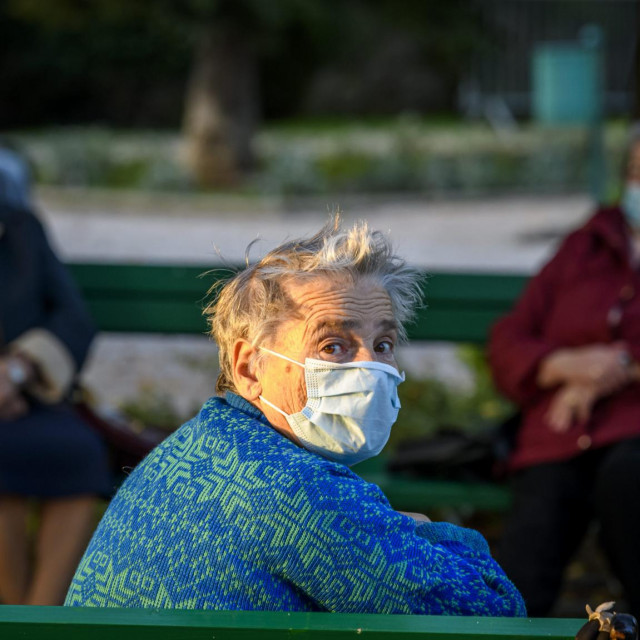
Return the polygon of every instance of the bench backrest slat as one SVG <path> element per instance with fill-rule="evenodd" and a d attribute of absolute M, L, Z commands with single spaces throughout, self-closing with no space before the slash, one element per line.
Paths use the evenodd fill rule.
<path fill-rule="evenodd" d="M 207 292 L 211 287 L 234 272 L 234 267 L 224 267 L 112 264 L 75 264 L 69 265 L 101 330 L 119 332 L 206 333 L 207 327 L 201 312 L 208 298 Z M 453 273 L 435 272 L 428 275 L 425 284 L 427 306 L 419 310 L 415 322 L 408 327 L 409 339 L 414 340 L 447 341 L 485 343 L 490 325 L 509 309 L 527 281 L 525 275 L 503 274 Z"/>

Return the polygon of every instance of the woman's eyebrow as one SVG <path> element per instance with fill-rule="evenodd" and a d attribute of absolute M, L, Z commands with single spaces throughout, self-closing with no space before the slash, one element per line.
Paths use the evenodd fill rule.
<path fill-rule="evenodd" d="M 361 324 L 359 320 L 348 319 L 350 320 L 324 320 L 318 323 L 312 330 L 312 335 L 314 336 L 332 331 L 347 331 L 360 328 Z"/>
<path fill-rule="evenodd" d="M 362 325 L 361 321 L 353 319 L 337 320 L 324 320 L 318 323 L 313 329 L 311 333 L 312 336 L 316 336 L 331 331 L 347 331 L 360 329 Z M 381 331 L 398 331 L 398 324 L 396 320 L 384 318 L 377 324 L 377 329 Z"/>
<path fill-rule="evenodd" d="M 389 319 L 384 319 L 379 323 L 379 327 L 381 330 L 396 331 L 398 330 L 398 322 L 394 319 L 395 320 Z"/>

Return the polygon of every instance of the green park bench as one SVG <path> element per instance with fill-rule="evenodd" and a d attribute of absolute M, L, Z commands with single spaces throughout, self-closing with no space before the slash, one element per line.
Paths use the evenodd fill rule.
<path fill-rule="evenodd" d="M 234 268 L 173 265 L 95 264 L 77 263 L 70 266 L 100 330 L 106 332 L 132 332 L 178 334 L 204 334 L 207 329 L 202 310 L 208 289 L 222 278 L 228 277 Z M 408 327 L 410 340 L 484 344 L 491 323 L 510 309 L 526 282 L 527 276 L 507 274 L 432 272 L 426 280 L 426 307 L 421 309 L 414 324 Z M 385 471 L 383 457 L 360 464 L 356 470 L 368 480 L 380 486 L 394 507 L 401 510 L 422 511 L 440 507 L 453 508 L 466 507 L 494 511 L 504 511 L 510 505 L 511 495 L 508 486 L 488 483 L 469 483 L 419 479 Z"/>
<path fill-rule="evenodd" d="M 4 640 L 270 640 L 285 638 L 324 640 L 368 639 L 373 640 L 486 640 L 490 638 L 505 640 L 572 640 L 586 619 L 530 619 L 360 614 L 263 612 L 182 610 L 83 608 L 14 606 L 0 606 L 0 637 Z"/>

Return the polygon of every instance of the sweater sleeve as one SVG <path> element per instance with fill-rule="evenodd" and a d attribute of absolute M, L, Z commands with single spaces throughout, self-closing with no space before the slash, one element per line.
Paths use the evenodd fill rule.
<path fill-rule="evenodd" d="M 557 253 L 551 260 L 529 283 L 524 292 L 510 313 L 501 319 L 492 327 L 488 348 L 489 361 L 496 385 L 502 393 L 521 406 L 527 404 L 539 391 L 536 380 L 540 363 L 548 355 L 562 346 L 545 336 L 545 327 L 548 315 L 562 281 L 563 272 L 570 256 L 575 254 L 579 237 L 573 234 L 566 239 Z"/>
<path fill-rule="evenodd" d="M 95 334 L 94 326 L 80 293 L 66 268 L 55 255 L 46 237 L 43 227 L 35 217 L 31 216 L 29 220 L 33 228 L 32 237 L 34 249 L 40 253 L 38 262 L 42 284 L 43 305 L 44 311 L 42 325 L 32 328 L 16 338 L 9 346 L 10 350 L 25 354 L 38 366 L 40 377 L 28 390 L 40 400 L 49 403 L 60 401 L 67 392 L 84 361 Z"/>
<path fill-rule="evenodd" d="M 520 594 L 490 555 L 487 543 L 479 533 L 446 523 L 419 523 L 393 510 L 379 488 L 365 482 L 347 469 L 340 471 L 340 465 L 328 463 L 330 470 L 321 481 L 303 483 L 305 487 L 290 497 L 298 513 L 308 510 L 308 518 L 291 518 L 282 529 L 287 541 L 269 559 L 272 571 L 301 590 L 323 610 L 346 612 L 445 615 L 523 616 L 527 612 Z"/>

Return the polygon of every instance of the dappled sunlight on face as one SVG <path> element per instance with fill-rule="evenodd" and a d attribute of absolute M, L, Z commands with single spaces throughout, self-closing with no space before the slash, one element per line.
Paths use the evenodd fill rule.
<path fill-rule="evenodd" d="M 366 279 L 353 284 L 349 281 L 334 280 L 323 277 L 289 284 L 289 294 L 299 307 L 296 317 L 281 323 L 273 340 L 263 346 L 303 364 L 306 358 L 325 360 L 333 362 L 376 361 L 396 367 L 395 350 L 398 339 L 397 325 L 389 296 L 382 287 Z M 288 414 L 298 412 L 305 406 L 307 397 L 303 367 L 273 355 L 266 353 L 258 375 L 262 386 L 262 396 Z M 263 402 L 261 409 L 272 424 L 283 431 L 290 432 L 286 418 Z"/>

